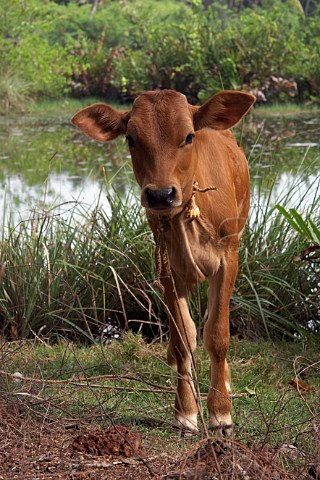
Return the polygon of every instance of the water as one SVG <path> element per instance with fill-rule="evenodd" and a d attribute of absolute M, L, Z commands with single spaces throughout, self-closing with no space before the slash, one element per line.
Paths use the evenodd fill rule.
<path fill-rule="evenodd" d="M 8 222 L 9 213 L 17 221 L 29 218 L 32 211 L 46 211 L 55 208 L 66 216 L 76 203 L 86 208 L 94 207 L 98 202 L 108 209 L 105 193 L 105 178 L 109 179 L 116 190 L 125 196 L 134 184 L 129 155 L 123 137 L 107 144 L 100 144 L 87 138 L 70 123 L 68 116 L 30 116 L 0 118 L 0 211 L 4 212 L 1 218 Z M 296 184 L 297 188 L 293 193 L 291 201 L 295 206 L 301 198 L 306 206 L 311 201 L 319 181 L 320 167 L 320 118 L 315 114 L 301 115 L 294 116 L 274 116 L 263 119 L 259 116 L 251 117 L 246 122 L 242 131 L 240 127 L 236 129 L 236 134 L 242 145 L 248 158 L 251 177 L 253 204 L 257 196 L 267 198 L 272 185 L 271 203 L 277 202 Z"/>
<path fill-rule="evenodd" d="M 88 139 L 71 125 L 68 118 L 60 117 L 50 117 L 46 118 L 26 116 L 21 118 L 0 119 L 0 160 L 1 164 L 0 175 L 0 207 L 1 211 L 11 212 L 14 218 L 29 218 L 32 210 L 49 210 L 58 206 L 67 211 L 71 209 L 73 204 L 80 203 L 89 207 L 95 205 L 100 196 L 103 202 L 104 195 L 100 195 L 102 186 L 105 182 L 105 176 L 114 178 L 118 188 L 125 196 L 127 185 L 127 175 L 130 175 L 128 165 L 128 154 L 123 140 L 104 145 L 99 144 Z"/>
<path fill-rule="evenodd" d="M 311 204 L 319 193 L 320 167 L 320 117 L 316 114 L 300 114 L 295 116 L 274 116 L 263 119 L 254 118 L 248 126 L 247 153 L 249 152 L 249 165 L 251 177 L 252 195 L 252 205 L 259 198 L 260 204 L 268 201 L 271 205 L 277 203 L 284 203 L 289 207 L 299 207 L 301 213 Z"/>

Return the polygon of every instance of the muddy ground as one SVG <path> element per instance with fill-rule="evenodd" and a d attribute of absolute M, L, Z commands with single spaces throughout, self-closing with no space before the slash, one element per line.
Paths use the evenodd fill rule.
<path fill-rule="evenodd" d="M 299 462 L 299 469 L 295 472 L 287 473 L 283 467 L 287 455 L 299 455 L 294 450 L 289 452 L 289 446 L 273 449 L 262 448 L 256 445 L 244 445 L 231 441 L 216 440 L 212 441 L 198 439 L 191 441 L 188 448 L 175 449 L 174 453 L 162 440 L 158 440 L 150 430 L 150 435 L 143 436 L 135 429 L 120 425 L 116 425 L 107 430 L 84 422 L 72 423 L 62 420 L 57 421 L 49 418 L 39 418 L 23 410 L 18 405 L 0 406 L 0 480 L 85 479 L 96 480 L 100 479 L 121 480 L 159 479 L 163 480 L 178 479 L 215 479 L 270 480 L 303 479 L 310 480 L 318 478 L 315 465 L 311 465 L 306 462 Z"/>

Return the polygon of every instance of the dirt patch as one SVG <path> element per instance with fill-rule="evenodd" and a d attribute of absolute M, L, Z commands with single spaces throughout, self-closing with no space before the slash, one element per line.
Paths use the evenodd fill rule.
<path fill-rule="evenodd" d="M 126 426 L 118 425 L 105 431 L 101 430 L 87 434 L 80 434 L 73 440 L 72 447 L 74 452 L 80 452 L 95 456 L 107 456 L 112 455 L 130 457 L 144 454 L 141 447 L 142 447 L 141 434 L 130 431 Z"/>
<path fill-rule="evenodd" d="M 140 480 L 151 479 L 172 480 L 180 478 L 186 480 L 229 480 L 233 479 L 250 480 L 289 480 L 318 478 L 308 474 L 308 470 L 304 469 L 294 474 L 287 473 L 276 464 L 277 451 L 264 449 L 257 446 L 246 446 L 230 441 L 209 440 L 194 441 L 187 452 L 181 450 L 180 454 L 170 454 L 170 450 L 159 453 L 159 449 L 147 438 L 142 438 L 140 433 L 122 425 L 114 426 L 109 429 L 98 428 L 83 422 L 74 423 L 46 418 L 39 419 L 17 406 L 0 407 L 0 480 L 42 480 L 49 479 L 98 480 L 102 479 L 119 480 Z"/>
<path fill-rule="evenodd" d="M 40 421 L 18 407 L 0 407 L 0 480 L 17 480 L 72 479 L 77 480 L 88 479 L 92 480 L 109 479 L 115 480 L 126 479 L 133 479 L 137 480 L 152 478 L 155 474 L 158 478 L 167 472 L 170 466 L 174 467 L 176 460 L 165 453 L 158 454 L 149 447 L 143 449 L 142 444 L 143 440 L 141 434 L 121 425 L 115 426 L 109 429 L 98 428 L 86 423 L 68 423 L 62 420 L 56 421 L 44 418 Z"/>

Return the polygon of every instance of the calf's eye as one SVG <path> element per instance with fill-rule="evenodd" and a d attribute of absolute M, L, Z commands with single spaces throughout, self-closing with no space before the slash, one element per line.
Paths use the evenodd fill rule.
<path fill-rule="evenodd" d="M 129 147 L 133 147 L 134 145 L 134 141 L 132 137 L 133 136 L 127 135 L 126 136 L 126 141 Z"/>
<path fill-rule="evenodd" d="M 187 144 L 191 144 L 192 143 L 194 138 L 194 134 L 193 133 L 189 133 L 186 138 L 185 141 L 186 146 Z"/>

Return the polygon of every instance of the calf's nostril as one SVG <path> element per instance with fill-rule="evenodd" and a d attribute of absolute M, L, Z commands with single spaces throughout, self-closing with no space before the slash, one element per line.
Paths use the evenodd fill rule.
<path fill-rule="evenodd" d="M 175 187 L 172 187 L 171 192 L 171 196 L 174 198 L 175 197 L 177 192 Z"/>
<path fill-rule="evenodd" d="M 176 194 L 176 190 L 173 186 L 172 188 L 168 189 L 168 193 L 166 201 L 169 205 L 173 203 L 174 201 L 174 199 Z"/>
<path fill-rule="evenodd" d="M 157 203 L 156 194 L 156 190 L 152 190 L 148 188 L 146 190 L 146 195 L 148 203 L 151 206 L 155 205 Z"/>

